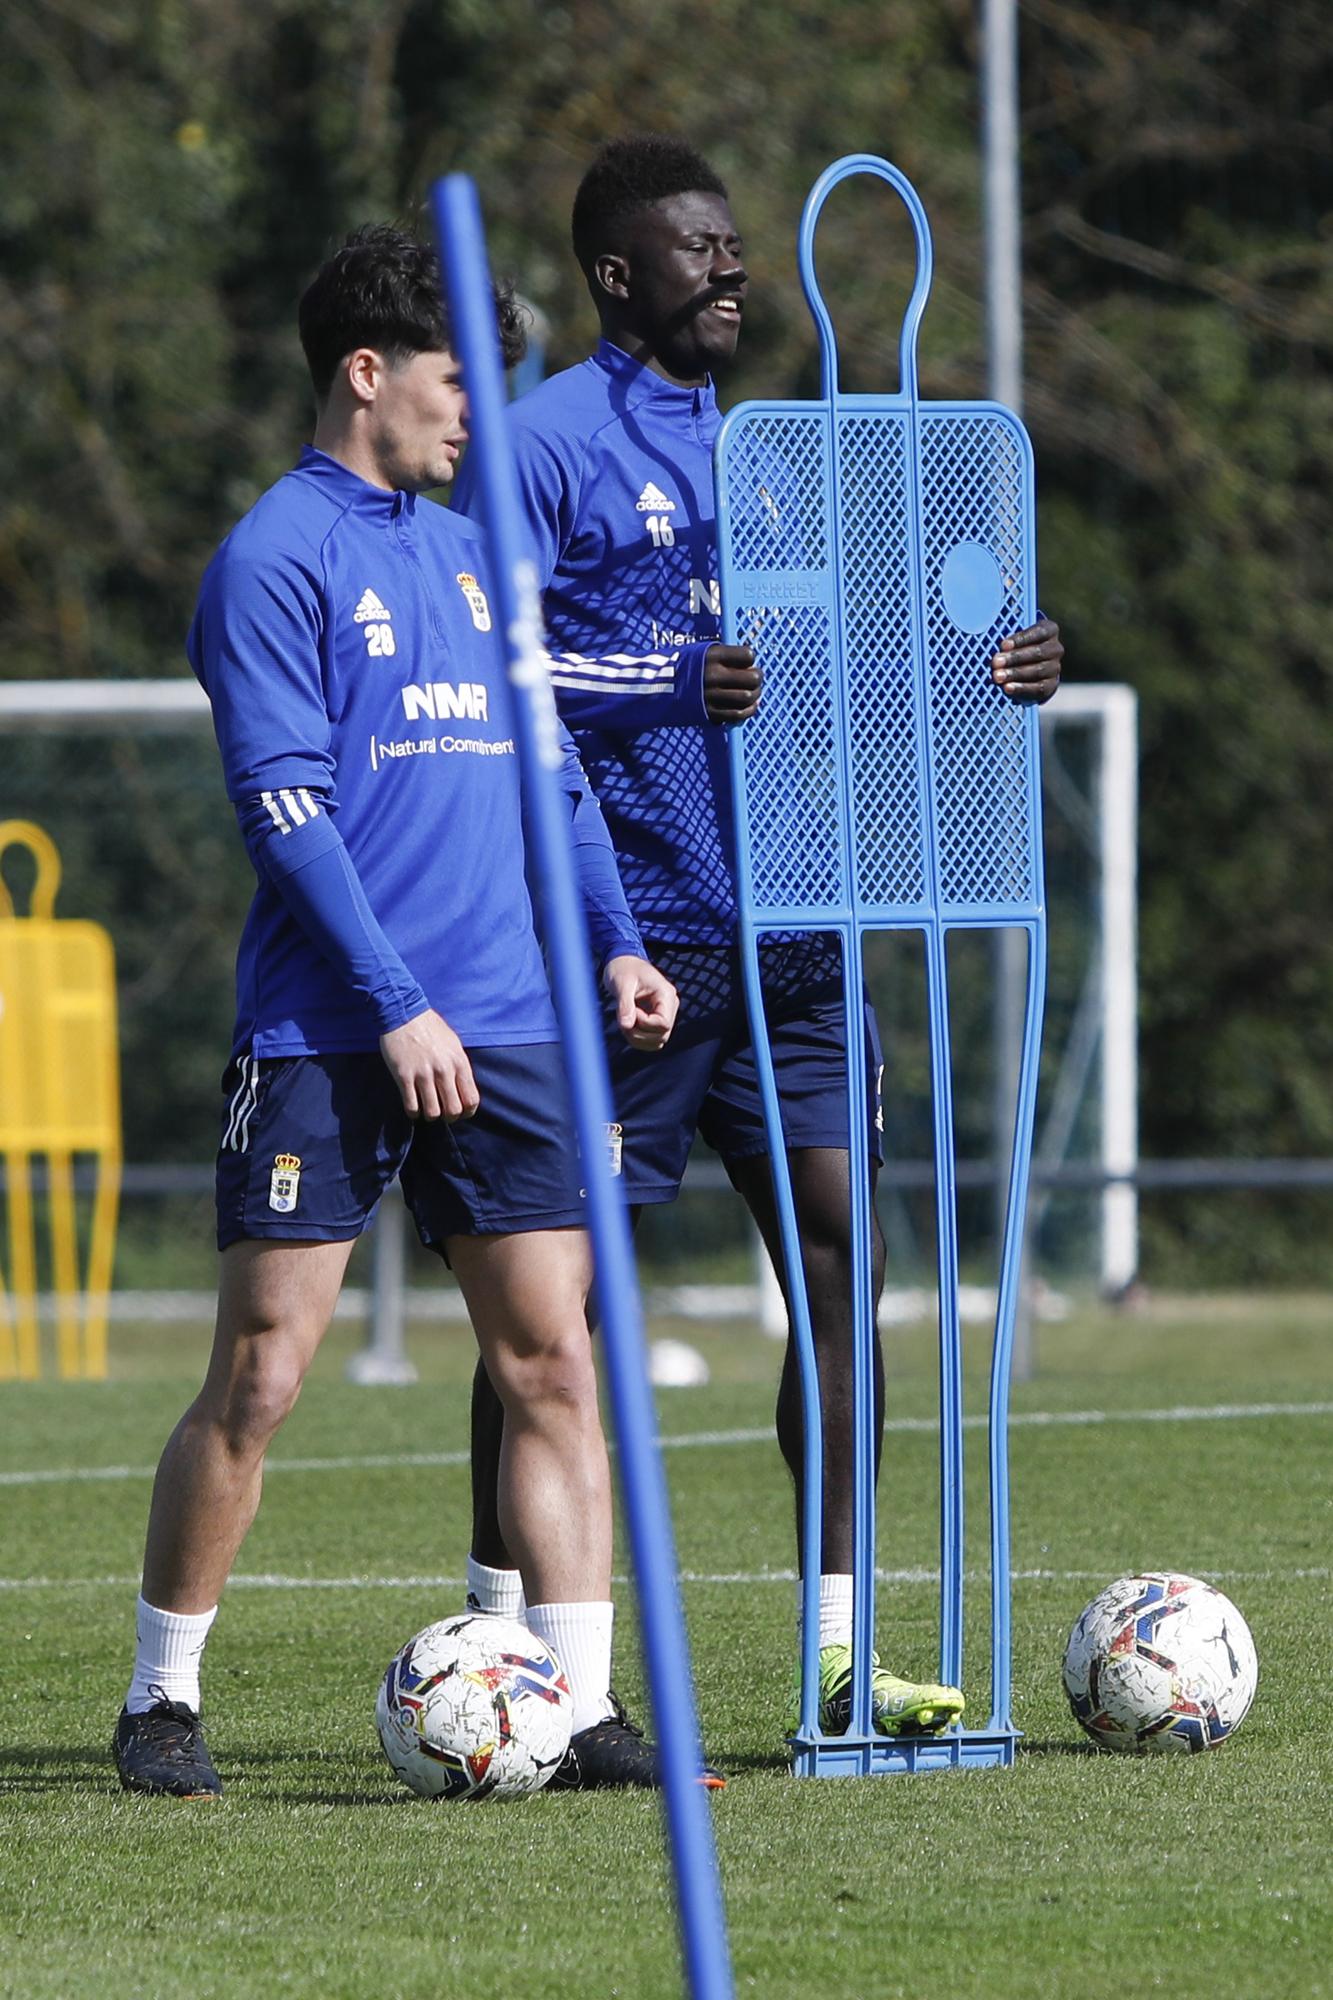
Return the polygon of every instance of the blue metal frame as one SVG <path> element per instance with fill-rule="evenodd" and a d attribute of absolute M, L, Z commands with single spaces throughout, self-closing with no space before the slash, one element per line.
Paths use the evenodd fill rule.
<path fill-rule="evenodd" d="M 664 1473 L 659 1449 L 631 1240 L 623 1198 L 609 1166 L 605 1132 L 611 1120 L 611 1092 L 582 909 L 579 904 L 567 812 L 552 774 L 560 763 L 556 714 L 543 647 L 539 597 L 503 410 L 504 391 L 492 292 L 476 189 L 470 178 L 455 173 L 434 185 L 431 197 L 455 342 L 464 370 L 499 612 L 498 628 L 506 649 L 526 809 L 542 894 L 548 946 L 588 1198 L 602 1336 L 636 1580 L 649 1687 L 660 1745 L 664 1797 L 688 1990 L 698 2000 L 731 2000 L 733 1985 L 707 1794 L 702 1784 L 699 1735 Z"/>
<path fill-rule="evenodd" d="M 742 957 L 782 1234 L 806 1432 L 801 1716 L 793 1740 L 795 1770 L 802 1775 L 843 1775 L 1012 1762 L 1017 1735 L 1011 1716 L 1007 1422 L 1010 1369 L 1031 1151 L 1046 969 L 1036 713 L 1014 711 L 977 672 L 978 626 L 927 637 L 947 598 L 938 548 L 926 559 L 928 532 L 938 541 L 937 473 L 924 473 L 923 448 L 991 454 L 974 483 L 977 518 L 997 518 L 996 582 L 1016 623 L 1036 617 L 1031 449 L 1018 418 L 995 403 L 920 403 L 915 346 L 933 271 L 929 224 L 913 187 L 888 161 L 859 154 L 832 164 L 812 188 L 801 219 L 798 252 L 802 285 L 820 337 L 822 399 L 811 403 L 745 403 L 726 418 L 716 448 L 721 591 L 727 640 L 757 640 L 767 676 L 759 719 L 730 733 L 736 800 Z M 947 965 L 949 931 L 1005 926 L 1028 937 L 1028 979 L 1019 1090 L 990 1376 L 991 1716 L 984 1729 L 958 1727 L 937 1738 L 885 1738 L 869 1727 L 875 1550 L 871 1226 L 861 940 L 872 930 L 919 931 L 924 935 L 930 1027 L 940 1318 L 941 1502 L 940 1679 L 958 1685 L 963 1677 L 963 1483 L 962 1364 Z M 820 1395 L 788 1162 L 760 992 L 759 936 L 798 928 L 838 934 L 842 942 L 851 1142 L 855 1525 L 852 1704 L 846 1734 L 826 1737 L 818 1727 L 818 1589 L 823 1458 Z M 918 265 L 899 340 L 900 388 L 893 396 L 845 395 L 839 388 L 836 337 L 815 276 L 814 237 L 824 201 L 844 178 L 866 172 L 889 182 L 909 209 Z M 919 822 L 919 870 L 911 886 L 888 895 L 861 882 L 876 811 L 855 747 L 867 721 L 863 687 L 853 684 L 850 618 L 867 593 L 846 579 L 854 544 L 858 561 L 892 572 L 898 607 L 876 639 L 911 656 L 894 722 L 907 736 L 885 748 L 885 779 Z M 789 694 L 791 711 L 820 710 L 825 774 L 836 792 L 837 856 L 819 890 L 785 893 L 774 855 L 788 835 L 781 792 L 756 759 L 766 710 Z M 959 893 L 956 881 L 980 835 L 960 805 L 951 754 L 958 728 L 996 732 L 996 756 L 1009 761 L 1017 827 L 1008 893 Z M 760 626 L 777 632 L 795 604 L 827 635 L 828 701 L 798 658 L 788 686 L 772 672 Z M 881 486 L 901 467 L 902 550 L 893 557 L 888 523 L 867 530 L 861 515 L 869 461 Z M 766 568 L 754 504 L 755 478 L 768 462 L 777 466 L 778 497 L 759 485 L 789 568 Z M 782 527 L 784 476 L 792 514 L 805 510 L 808 549 Z M 949 498 L 969 499 L 966 469 Z M 964 538 L 964 562 L 975 561 L 976 541 Z M 783 453 L 802 463 L 783 472 Z"/>

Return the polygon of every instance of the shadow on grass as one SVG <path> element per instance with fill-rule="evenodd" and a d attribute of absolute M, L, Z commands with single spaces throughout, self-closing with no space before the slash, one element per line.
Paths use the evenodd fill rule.
<path fill-rule="evenodd" d="M 389 1779 L 377 1786 L 378 1773 L 368 1758 L 362 1771 L 349 1759 L 337 1759 L 326 1786 L 319 1786 L 319 1760 L 298 1750 L 224 1752 L 218 1759 L 227 1796 L 271 1803 L 384 1806 L 413 1803 L 409 1793 L 396 1794 Z M 108 1742 L 97 1746 L 0 1745 L 0 1797 L 72 1789 L 121 1795 L 121 1790 Z"/>
<path fill-rule="evenodd" d="M 277 1803 L 380 1807 L 412 1802 L 408 1792 L 396 1793 L 391 1778 L 373 1758 L 331 1754 L 327 1759 L 298 1748 L 268 1747 L 256 1749 L 228 1749 L 217 1757 L 225 1785 L 238 1796 L 267 1803 Z"/>
<path fill-rule="evenodd" d="M 76 1786 L 82 1789 L 119 1789 L 111 1754 L 109 1735 L 107 1742 L 96 1746 L 0 1745 L 0 1791 L 42 1791 Z"/>
<path fill-rule="evenodd" d="M 1064 1739 L 1037 1741 L 1024 1737 L 1020 1742 L 1016 1760 L 1021 1763 L 1033 1758 L 1065 1757 L 1084 1758 L 1104 1758 L 1105 1752 L 1092 1742 Z"/>
<path fill-rule="evenodd" d="M 718 1756 L 717 1761 L 724 1774 L 729 1776 L 753 1772 L 769 1772 L 786 1773 L 790 1771 L 790 1756 L 781 1751 L 724 1753 Z"/>
<path fill-rule="evenodd" d="M 217 1757 L 227 1798 L 274 1804 L 407 1809 L 421 1804 L 409 1791 L 395 1789 L 391 1780 L 381 1782 L 370 1758 L 362 1770 L 346 1758 L 328 1760 L 339 1767 L 329 1771 L 327 1785 L 319 1784 L 318 1760 L 299 1750 L 278 1748 L 271 1750 L 230 1750 Z M 95 1746 L 12 1745 L 0 1747 L 0 1795 L 75 1789 L 122 1795 L 108 1744 Z M 721 1760 L 726 1776 L 736 1778 L 765 1773 L 790 1775 L 790 1759 L 780 1751 L 736 1753 Z M 1085 1754 L 1078 1744 L 1055 1743 L 1025 1745 L 1023 1754 Z M 1086 1754 L 1099 1754 L 1091 1744 Z"/>

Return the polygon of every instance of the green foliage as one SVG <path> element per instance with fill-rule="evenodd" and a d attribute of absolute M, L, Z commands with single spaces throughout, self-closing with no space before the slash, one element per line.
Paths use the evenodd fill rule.
<path fill-rule="evenodd" d="M 1029 318 L 1028 375 L 1043 490 L 1043 596 L 1062 613 L 1079 675 L 1131 681 L 1141 694 L 1143 1139 L 1149 1155 L 1327 1153 L 1333 1128 L 1333 891 L 1324 805 L 1333 790 L 1333 678 L 1327 653 L 1329 486 L 1323 438 L 1333 417 L 1333 250 L 1326 225 L 1333 175 L 1314 134 L 1328 126 L 1331 74 L 1321 8 L 1231 4 L 1029 8 L 1028 266 L 1040 299 Z M 1258 1233 L 1209 1229 L 1222 1270 L 1251 1255 L 1268 1275 L 1302 1267 L 1310 1220 L 1286 1203 L 1253 1204 Z M 1171 1228 L 1155 1232 L 1157 1255 L 1172 1256 Z M 1032 85 L 1045 79 L 1051 96 L 1039 112 Z"/>
<path fill-rule="evenodd" d="M 13 168 L 0 185 L 0 313 L 6 418 L 0 453 L 0 632 L 8 675 L 156 675 L 175 671 L 201 567 L 222 532 L 291 458 L 309 423 L 309 397 L 293 329 L 295 297 L 332 240 L 369 215 L 416 213 L 431 177 L 460 166 L 478 176 L 495 255 L 550 317 L 552 367 L 584 352 L 592 320 L 566 237 L 571 196 L 590 151 L 608 134 L 653 127 L 686 132 L 730 180 L 755 286 L 732 395 L 808 393 L 817 351 L 794 271 L 794 225 L 809 182 L 841 152 L 882 151 L 912 175 L 933 221 L 938 273 L 921 340 L 926 394 L 973 394 L 984 387 L 977 25 L 966 0 L 848 0 L 836 8 L 697 0 L 656 10 L 585 0 L 535 10 L 520 0 L 385 0 L 383 5 L 122 0 L 102 8 L 14 0 L 0 100 Z M 1148 1155 L 1322 1153 L 1333 1143 L 1333 890 L 1325 806 L 1333 791 L 1327 435 L 1333 418 L 1333 156 L 1328 145 L 1333 73 L 1319 0 L 1023 0 L 1026 396 L 1039 467 L 1044 604 L 1063 621 L 1072 676 L 1132 682 L 1142 708 L 1143 1145 Z M 832 201 L 819 251 L 850 388 L 896 382 L 898 323 L 911 272 L 908 230 L 885 189 L 857 185 Z M 226 995 L 187 1008 L 187 1051 L 167 1055 L 163 1016 L 145 1024 L 194 1119 L 211 1097 Z M 87 873 L 67 876 L 80 912 L 123 912 L 137 881 L 127 820 L 99 824 Z M 183 898 L 194 951 L 214 865 L 207 856 L 163 874 L 164 896 Z M 1266 1268 L 1307 1269 L 1308 1233 L 1275 1210 L 1264 1222 Z M 170 1151 L 167 1090 L 137 1113 L 136 1146 Z M 218 980 L 229 939 L 195 961 Z M 1183 1239 L 1169 1227 L 1154 1238 L 1164 1266 Z M 1218 1249 L 1228 1269 L 1248 1253 L 1238 1233 Z M 230 890 L 212 915 L 231 927 Z"/>

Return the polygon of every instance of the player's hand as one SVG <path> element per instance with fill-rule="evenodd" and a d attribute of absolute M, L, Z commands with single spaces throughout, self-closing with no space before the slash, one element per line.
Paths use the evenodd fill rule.
<path fill-rule="evenodd" d="M 657 968 L 642 958 L 627 954 L 610 958 L 603 972 L 603 984 L 616 1003 L 618 1026 L 631 1046 L 643 1052 L 654 1052 L 663 1048 L 668 1040 L 678 1012 L 679 1000 L 675 987 Z"/>
<path fill-rule="evenodd" d="M 743 723 L 754 715 L 758 707 L 762 682 L 762 672 L 755 663 L 755 655 L 750 647 L 716 643 L 710 647 L 705 659 L 703 686 L 706 714 L 711 723 Z"/>
<path fill-rule="evenodd" d="M 429 1009 L 403 1025 L 380 1036 L 380 1052 L 399 1089 L 407 1116 L 415 1120 L 451 1122 L 474 1115 L 481 1101 L 467 1054 L 456 1034 L 436 1011 Z"/>
<path fill-rule="evenodd" d="M 1022 703 L 1039 704 L 1049 700 L 1059 685 L 1064 650 L 1056 622 L 1044 618 L 1039 624 L 1004 638 L 999 653 L 992 659 L 992 679 L 1008 697 Z"/>

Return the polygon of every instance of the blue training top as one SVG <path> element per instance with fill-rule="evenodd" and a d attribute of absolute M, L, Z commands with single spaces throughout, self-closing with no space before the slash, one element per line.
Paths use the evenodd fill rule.
<path fill-rule="evenodd" d="M 557 704 L 571 728 L 611 832 L 628 901 L 645 938 L 681 943 L 728 944 L 736 929 L 731 798 L 724 728 L 706 721 L 702 670 L 708 646 L 720 637 L 712 448 L 721 420 L 712 386 L 681 388 L 666 381 L 605 339 L 590 359 L 547 380 L 508 409 L 525 511 L 538 565 Z M 453 501 L 465 514 L 478 511 L 477 482 L 465 457 Z"/>
<path fill-rule="evenodd" d="M 205 574 L 187 649 L 211 702 L 227 787 L 259 879 L 238 952 L 235 1047 L 265 1057 L 366 1049 L 431 1005 L 470 1046 L 530 1044 L 555 1038 L 556 1025 L 525 877 L 519 778 L 504 660 L 492 625 L 485 544 L 477 527 L 429 501 L 371 485 L 328 455 L 309 447 L 224 540 Z M 581 883 L 598 958 L 643 950 L 616 877 L 607 833 L 567 735 L 563 783 L 571 799 Z"/>

